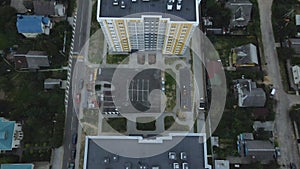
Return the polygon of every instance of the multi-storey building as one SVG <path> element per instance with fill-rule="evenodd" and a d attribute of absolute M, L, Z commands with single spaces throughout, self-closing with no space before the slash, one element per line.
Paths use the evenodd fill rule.
<path fill-rule="evenodd" d="M 162 51 L 163 54 L 184 54 L 185 51 L 188 45 L 193 32 L 199 23 L 198 8 L 200 0 L 98 0 L 98 4 L 97 19 L 101 27 L 110 49 L 110 51 L 117 52 L 146 51 Z"/>

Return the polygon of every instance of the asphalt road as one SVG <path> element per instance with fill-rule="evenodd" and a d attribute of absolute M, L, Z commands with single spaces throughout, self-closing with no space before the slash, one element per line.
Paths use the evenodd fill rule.
<path fill-rule="evenodd" d="M 77 58 L 73 58 L 72 62 L 71 73 L 71 78 L 68 106 L 66 116 L 64 143 L 63 145 L 64 149 L 62 168 L 64 169 L 68 168 L 69 162 L 71 162 L 71 151 L 76 148 L 75 145 L 72 145 L 72 134 L 77 133 L 79 125 L 77 115 L 79 108 L 77 104 L 74 104 L 74 94 L 76 95 L 79 91 L 78 87 L 79 83 L 79 79 L 82 79 L 84 75 L 85 65 L 83 62 L 77 62 Z M 78 6 L 77 11 L 77 17 L 75 31 L 74 42 L 74 46 L 73 53 L 77 52 L 80 53 L 82 49 L 89 37 L 90 27 L 91 23 L 92 1 L 90 0 L 79 0 L 77 6 Z M 84 53 L 88 53 L 85 51 L 81 52 Z M 80 74 L 77 72 L 81 72 Z"/>
<path fill-rule="evenodd" d="M 294 162 L 300 168 L 299 154 L 298 149 L 296 142 L 290 117 L 289 118 L 288 110 L 291 105 L 289 98 L 294 98 L 286 94 L 283 89 L 282 79 L 280 74 L 279 65 L 276 48 L 275 47 L 275 42 L 271 20 L 271 15 L 272 13 L 271 8 L 273 0 L 258 0 L 259 7 L 261 24 L 262 40 L 264 48 L 264 53 L 267 65 L 267 69 L 268 75 L 271 79 L 274 86 L 277 90 L 277 93 L 275 94 L 275 98 L 277 101 L 276 109 L 275 130 L 275 137 L 277 137 L 281 151 L 281 156 L 278 160 L 278 162 L 282 167 L 280 168 L 289 168 L 289 163 Z"/>

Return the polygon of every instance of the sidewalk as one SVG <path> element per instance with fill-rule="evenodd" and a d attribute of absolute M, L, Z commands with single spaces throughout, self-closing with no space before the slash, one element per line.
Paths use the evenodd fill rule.
<path fill-rule="evenodd" d="M 52 168 L 54 169 L 58 169 L 62 168 L 63 156 L 64 152 L 63 147 L 62 145 L 61 147 L 57 148 L 52 151 L 52 154 L 50 163 L 52 164 Z"/>

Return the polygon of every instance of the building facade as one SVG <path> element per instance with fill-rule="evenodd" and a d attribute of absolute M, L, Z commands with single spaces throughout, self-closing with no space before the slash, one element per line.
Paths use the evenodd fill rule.
<path fill-rule="evenodd" d="M 199 23 L 198 10 L 198 6 L 201 0 L 177 0 L 149 1 L 145 2 L 144 0 L 137 1 L 129 0 L 116 0 L 112 1 L 108 0 L 98 0 L 98 4 L 97 19 L 101 27 L 111 52 L 117 52 L 146 51 L 162 51 L 163 54 L 176 54 L 180 55 L 185 53 L 192 35 Z"/>

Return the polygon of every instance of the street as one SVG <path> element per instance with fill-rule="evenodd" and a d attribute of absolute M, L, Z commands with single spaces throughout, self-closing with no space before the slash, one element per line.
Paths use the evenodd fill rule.
<path fill-rule="evenodd" d="M 271 8 L 273 0 L 259 0 L 258 3 L 259 5 L 262 39 L 267 67 L 268 76 L 270 77 L 273 84 L 277 91 L 275 98 L 277 101 L 276 109 L 275 130 L 275 138 L 276 136 L 281 150 L 281 156 L 278 160 L 278 163 L 284 168 L 289 168 L 290 161 L 294 163 L 300 168 L 299 153 L 296 141 L 294 134 L 294 130 L 288 113 L 289 107 L 293 104 L 299 103 L 300 101 L 299 97 L 295 96 L 288 96 L 283 89 L 282 79 L 281 77 L 279 63 L 275 46 L 275 41 L 273 32 L 271 15 L 272 13 Z M 295 99 L 289 99 L 293 97 Z"/>
<path fill-rule="evenodd" d="M 68 168 L 69 163 L 71 160 L 71 151 L 76 148 L 75 145 L 72 145 L 72 135 L 78 132 L 78 127 L 80 126 L 78 120 L 78 116 L 79 112 L 78 105 L 73 101 L 75 100 L 73 96 L 80 92 L 78 85 L 80 79 L 84 79 L 85 64 L 78 59 L 73 57 L 71 71 L 71 76 L 69 92 L 69 98 L 66 115 L 65 120 L 65 130 L 63 146 L 64 148 L 64 152 L 62 162 L 62 168 Z M 78 6 L 77 11 L 77 17 L 75 29 L 74 43 L 74 47 L 73 52 L 85 54 L 88 52 L 86 51 L 82 51 L 83 47 L 88 40 L 90 33 L 91 18 L 92 6 L 92 0 L 79 0 L 77 6 Z M 75 164 L 76 168 L 78 168 L 78 158 L 80 143 L 77 146 L 77 158 Z M 80 141 L 80 132 L 78 135 L 78 144 Z"/>

